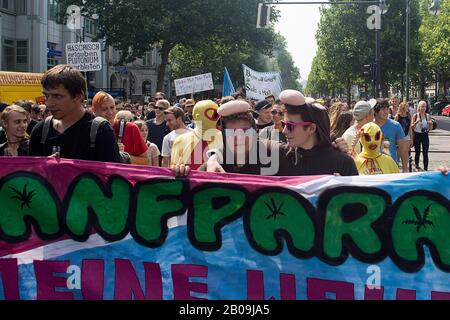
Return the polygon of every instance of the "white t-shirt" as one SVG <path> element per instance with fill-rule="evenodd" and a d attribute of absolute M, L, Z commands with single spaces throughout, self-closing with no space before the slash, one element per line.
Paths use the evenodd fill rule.
<path fill-rule="evenodd" d="M 357 135 L 357 130 L 355 126 L 352 126 L 343 134 L 342 138 L 344 138 L 350 148 L 352 145 Z M 356 154 L 360 154 L 362 151 L 362 147 L 360 142 L 358 141 L 355 146 L 354 149 L 354 150 Z"/>
<path fill-rule="evenodd" d="M 429 119 L 429 115 L 427 114 L 425 114 L 425 118 L 422 118 L 419 112 L 413 119 L 414 120 L 421 120 L 416 125 L 414 128 L 414 132 L 419 133 L 423 133 L 423 129 L 427 130 L 426 132 L 430 131 L 429 130 L 429 125 L 428 123 Z"/>
<path fill-rule="evenodd" d="M 184 129 L 178 129 L 171 132 L 164 137 L 162 146 L 162 150 L 161 155 L 164 157 L 170 157 L 171 155 L 172 149 L 174 142 L 179 136 L 188 132 L 192 131 L 192 129 L 188 128 Z"/>
<path fill-rule="evenodd" d="M 159 157 L 160 153 L 160 152 L 156 144 L 147 141 L 148 150 L 147 153 L 149 161 L 149 166 L 153 166 L 158 165 L 160 164 L 154 164 L 153 162 L 153 158 L 158 157 Z"/>

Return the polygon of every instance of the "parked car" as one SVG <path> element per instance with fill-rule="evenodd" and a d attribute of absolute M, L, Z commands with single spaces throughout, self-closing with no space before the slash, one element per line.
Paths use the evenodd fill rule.
<path fill-rule="evenodd" d="M 442 111 L 442 116 L 446 116 L 450 117 L 450 105 L 447 105 Z"/>
<path fill-rule="evenodd" d="M 447 106 L 448 106 L 448 103 L 446 99 L 439 101 L 434 104 L 431 109 L 431 114 L 434 115 L 441 115 L 443 109 Z"/>

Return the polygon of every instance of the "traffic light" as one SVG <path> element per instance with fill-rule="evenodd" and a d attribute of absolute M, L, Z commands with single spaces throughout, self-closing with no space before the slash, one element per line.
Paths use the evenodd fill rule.
<path fill-rule="evenodd" d="M 264 29 L 269 28 L 270 16 L 271 11 L 271 7 L 268 5 L 264 3 L 259 3 L 258 8 L 257 27 L 257 28 L 261 28 Z"/>
<path fill-rule="evenodd" d="M 371 64 L 364 65 L 364 70 L 363 72 L 365 77 L 370 79 L 374 79 L 375 71 L 375 66 L 372 62 Z"/>

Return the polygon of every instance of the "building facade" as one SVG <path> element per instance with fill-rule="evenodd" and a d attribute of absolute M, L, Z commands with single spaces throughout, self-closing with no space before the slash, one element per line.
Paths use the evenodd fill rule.
<path fill-rule="evenodd" d="M 96 34 L 96 23 L 94 19 L 83 18 L 82 23 L 83 27 L 79 30 L 72 30 L 60 21 L 61 9 L 57 0 L 0 0 L 0 26 L 1 48 L 0 52 L 1 70 L 6 71 L 41 73 L 58 64 L 66 64 L 66 55 L 65 50 L 66 44 L 85 41 L 86 42 L 92 41 Z M 125 98 L 133 98 L 133 100 L 140 100 L 147 96 L 155 95 L 158 69 L 161 61 L 157 48 L 149 52 L 141 59 L 137 59 L 132 63 L 122 66 L 117 66 L 120 59 L 119 52 L 110 47 L 103 48 L 102 59 L 103 66 L 101 71 L 87 73 L 90 96 L 100 89 L 117 92 L 123 92 Z M 166 81 L 165 92 L 171 92 L 170 82 Z"/>

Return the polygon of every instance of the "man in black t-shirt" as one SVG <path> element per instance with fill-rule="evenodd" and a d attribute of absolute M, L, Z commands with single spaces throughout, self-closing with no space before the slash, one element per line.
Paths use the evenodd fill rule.
<path fill-rule="evenodd" d="M 119 152 L 112 129 L 106 121 L 99 126 L 95 136 L 95 143 L 91 144 L 91 130 L 93 121 L 95 117 L 91 114 L 86 112 L 82 105 L 84 99 L 86 83 L 84 78 L 78 70 L 68 65 L 58 65 L 46 72 L 42 80 L 43 92 L 47 100 L 47 105 L 53 117 L 47 129 L 43 120 L 34 128 L 30 140 L 30 156 L 50 156 L 58 152 L 61 158 L 119 163 Z"/>
<path fill-rule="evenodd" d="M 159 150 L 163 150 L 162 149 L 163 140 L 166 135 L 170 133 L 170 129 L 166 124 L 164 111 L 168 109 L 170 106 L 169 100 L 161 99 L 157 101 L 155 109 L 156 117 L 157 118 L 147 121 L 148 133 L 148 140 L 153 143 L 157 146 Z"/>

